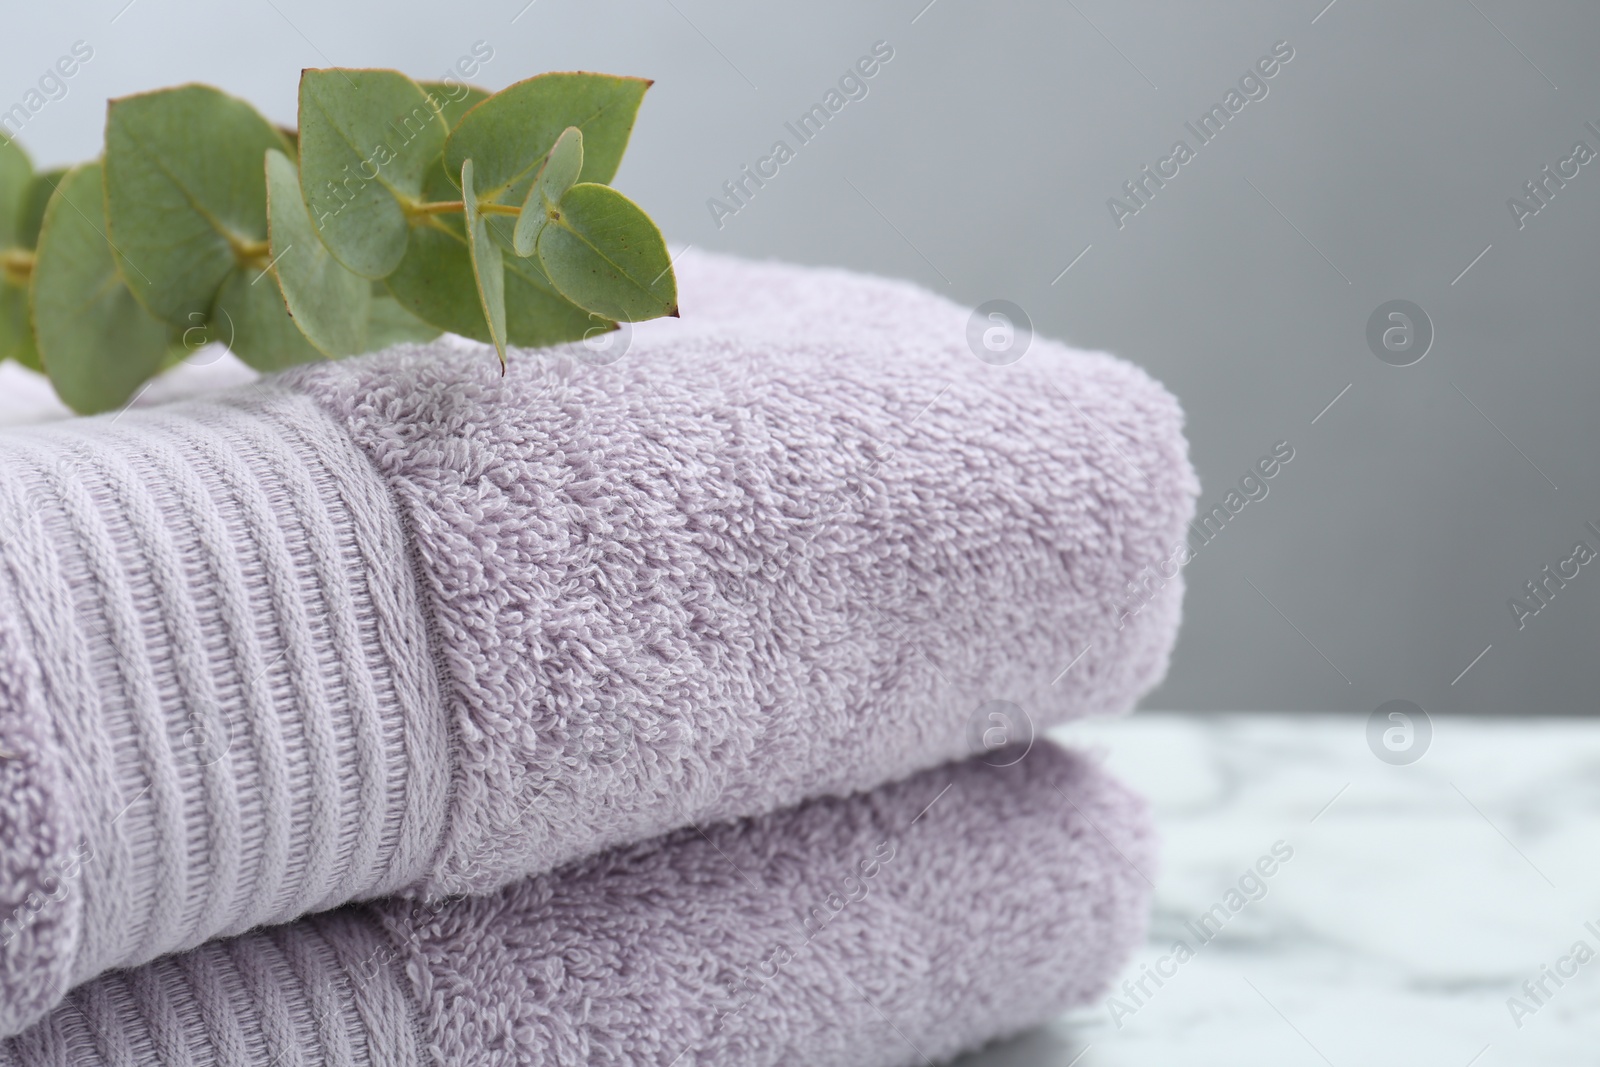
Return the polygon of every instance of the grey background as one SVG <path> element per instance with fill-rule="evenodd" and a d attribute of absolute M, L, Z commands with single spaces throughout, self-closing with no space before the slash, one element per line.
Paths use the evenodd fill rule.
<path fill-rule="evenodd" d="M 1588 567 L 1519 633 L 1507 600 L 1569 551 L 1600 512 L 1594 445 L 1600 161 L 1589 165 L 1519 232 L 1505 201 L 1583 138 L 1597 151 L 1600 12 L 1594 5 L 1474 0 L 1182 3 L 921 1 L 760 5 L 700 0 L 329 3 L 325 0 L 111 0 L 7 10 L 0 48 L 0 110 L 80 38 L 96 56 L 19 135 L 39 163 L 70 163 L 98 151 L 105 97 L 193 79 L 220 84 L 291 125 L 299 67 L 394 65 L 418 77 L 439 76 L 480 38 L 496 51 L 476 80 L 492 89 L 546 69 L 596 69 L 655 77 L 618 184 L 654 214 L 671 240 L 706 248 L 909 276 L 968 305 L 1003 297 L 1026 308 L 1040 332 L 1117 352 L 1151 369 L 1182 399 L 1208 506 L 1279 440 L 1292 443 L 1296 457 L 1190 567 L 1187 620 L 1167 683 L 1145 703 L 1176 709 L 1341 709 L 1365 711 L 1400 697 L 1434 712 L 1593 713 L 1600 567 Z M 896 57 L 747 207 L 717 229 L 705 204 L 880 39 Z M 1226 129 L 1119 231 L 1105 201 L 1169 146 L 1279 39 L 1296 55 Z M 1381 364 L 1363 339 L 1369 312 L 1394 297 L 1422 305 L 1437 331 L 1431 352 L 1411 368 Z"/>

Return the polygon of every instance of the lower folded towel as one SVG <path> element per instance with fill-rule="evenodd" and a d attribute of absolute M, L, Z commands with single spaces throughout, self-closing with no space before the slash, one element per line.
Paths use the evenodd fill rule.
<path fill-rule="evenodd" d="M 1143 933 L 1149 894 L 1150 835 L 1144 803 L 1082 756 L 1041 742 L 1010 767 L 1002 754 L 942 767 L 853 797 L 821 799 L 755 819 L 684 831 L 603 854 L 483 897 L 359 905 L 221 941 L 82 985 L 32 1029 L 0 1046 L 0 1067 L 87 1065 L 190 1067 L 472 1067 L 648 1064 L 660 1067 L 894 1067 L 936 1061 L 1039 1023 L 1098 994 Z"/>

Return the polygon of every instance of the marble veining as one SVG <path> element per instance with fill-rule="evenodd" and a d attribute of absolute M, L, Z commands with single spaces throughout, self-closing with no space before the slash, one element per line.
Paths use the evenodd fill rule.
<path fill-rule="evenodd" d="M 1125 719 L 1077 724 L 1051 733 L 1053 739 L 1097 752 L 1119 776 L 1150 798 L 1162 839 L 1162 867 L 1146 873 L 1157 888 L 1151 935 L 1105 1001 L 959 1061 L 960 1067 L 1113 1067 L 1269 1063 L 1286 1067 L 1593 1065 L 1600 1061 L 1600 954 L 1600 913 L 1600 720 L 1532 718 L 1436 718 L 1426 755 L 1406 767 L 1381 762 L 1366 745 L 1366 716 L 1288 714 L 1198 715 L 1142 712 Z M 1292 856 L 1256 867 L 1275 848 Z"/>

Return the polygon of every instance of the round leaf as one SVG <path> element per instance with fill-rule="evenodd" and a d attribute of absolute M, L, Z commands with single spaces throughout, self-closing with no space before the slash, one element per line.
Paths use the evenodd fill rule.
<path fill-rule="evenodd" d="M 25 152 L 5 135 L 0 133 L 0 251 L 11 248 L 32 246 L 32 241 L 23 241 L 20 233 L 29 187 L 33 179 L 33 168 Z"/>
<path fill-rule="evenodd" d="M 0 359 L 10 358 L 33 370 L 42 371 L 35 339 L 26 278 L 5 278 L 5 272 L 0 269 Z M 45 208 L 67 171 L 62 168 L 32 176 L 25 184 L 16 210 L 12 232 L 15 250 L 32 251 L 36 245 Z"/>
<path fill-rule="evenodd" d="M 503 368 L 506 360 L 506 318 L 503 259 L 500 247 L 490 236 L 485 218 L 480 212 L 478 200 L 474 190 L 474 168 L 472 159 L 463 162 L 461 177 L 464 210 L 463 216 L 476 286 L 491 338 Z"/>
<path fill-rule="evenodd" d="M 21 247 L 31 248 L 36 245 L 46 206 L 67 172 L 67 168 L 59 168 L 37 174 L 28 186 L 22 208 L 18 230 L 18 242 Z"/>
<path fill-rule="evenodd" d="M 299 329 L 322 354 L 333 358 L 367 351 L 367 330 L 372 283 L 342 266 L 318 237 L 302 196 L 295 164 L 277 150 L 266 153 L 266 171 L 271 261 L 278 285 L 288 309 Z"/>
<path fill-rule="evenodd" d="M 0 281 L 0 359 L 13 359 L 23 365 L 35 370 L 41 369 L 35 343 L 27 289 Z"/>
<path fill-rule="evenodd" d="M 485 341 L 488 337 L 464 236 L 439 221 L 432 220 L 411 229 L 408 253 L 398 268 L 383 281 L 402 306 L 424 320 L 444 330 Z"/>
<path fill-rule="evenodd" d="M 105 172 L 108 235 L 130 289 L 156 316 L 183 327 L 193 312 L 208 313 L 224 280 L 247 258 L 247 247 L 262 242 L 268 236 L 262 154 L 271 148 L 294 155 L 287 138 L 246 103 L 207 86 L 193 85 L 112 100 L 107 118 Z"/>
<path fill-rule="evenodd" d="M 539 260 L 552 283 L 568 299 L 592 312 L 624 322 L 678 315 L 675 279 L 665 241 L 656 226 L 639 207 L 612 188 L 587 182 L 573 186 L 562 199 L 556 216 L 543 228 L 537 248 Z"/>
<path fill-rule="evenodd" d="M 578 72 L 543 74 L 512 85 L 472 108 L 453 129 L 445 146 L 445 169 L 452 177 L 459 174 L 463 161 L 474 159 L 480 199 L 520 203 L 555 142 L 569 125 L 582 129 L 585 151 L 580 181 L 607 182 L 614 176 L 624 153 L 640 103 L 650 80 Z"/>
<path fill-rule="evenodd" d="M 109 410 L 124 404 L 144 382 L 161 368 L 170 349 L 170 327 L 150 315 L 134 298 L 120 278 L 112 251 L 103 235 L 105 224 L 102 194 L 102 167 L 89 163 L 67 172 L 44 214 L 30 290 L 39 354 L 57 393 L 68 406 L 81 414 Z"/>
<path fill-rule="evenodd" d="M 22 148 L 0 133 L 0 256 L 15 255 L 33 248 L 38 228 L 29 235 L 24 235 L 29 192 L 34 179 L 31 163 Z M 7 264 L 0 263 L 0 359 L 13 358 L 27 365 L 36 365 L 37 359 L 33 344 L 31 318 L 28 308 L 25 272 L 7 270 Z"/>
<path fill-rule="evenodd" d="M 486 343 L 492 342 L 478 296 L 461 215 L 435 214 L 424 217 L 413 226 L 407 255 L 399 268 L 384 281 L 389 290 L 405 309 L 432 326 Z M 523 347 L 541 347 L 583 339 L 596 325 L 611 328 L 611 322 L 592 316 L 560 295 L 544 276 L 536 260 L 513 257 L 504 257 L 508 343 Z M 423 193 L 428 200 L 448 199 L 456 189 L 440 162 L 431 169 Z"/>
<path fill-rule="evenodd" d="M 534 254 L 539 234 L 562 197 L 577 181 L 583 166 L 583 139 L 581 129 L 569 126 L 553 146 L 543 167 L 530 187 L 517 220 L 513 237 L 513 246 L 517 256 L 526 257 Z"/>
<path fill-rule="evenodd" d="M 615 321 L 582 309 L 561 295 L 542 272 L 536 258 L 514 259 L 506 261 L 508 321 L 508 337 L 513 346 L 542 347 L 593 337 L 597 332 L 609 332 L 618 328 Z"/>
<path fill-rule="evenodd" d="M 228 341 L 228 347 L 246 364 L 261 372 L 271 372 L 301 363 L 317 361 L 326 358 L 307 339 L 290 316 L 281 293 L 268 272 L 251 267 L 238 267 L 223 280 L 210 315 L 212 335 Z"/>
<path fill-rule="evenodd" d="M 370 298 L 367 332 L 367 345 L 370 350 L 380 350 L 403 342 L 426 342 L 439 336 L 442 331 L 419 318 L 403 307 L 386 288 L 379 291 L 375 289 Z"/>
<path fill-rule="evenodd" d="M 453 129 L 468 111 L 491 95 L 486 90 L 460 82 L 420 82 L 420 86 L 430 97 L 443 116 L 448 128 Z"/>
<path fill-rule="evenodd" d="M 445 221 L 413 227 L 407 258 L 384 282 L 403 308 L 435 327 L 483 342 L 492 342 L 480 302 L 464 235 Z M 537 261 L 512 259 L 504 262 L 505 299 L 507 314 L 507 341 L 520 347 L 540 347 L 580 340 L 596 325 L 611 327 L 610 322 L 590 315 L 556 293 L 546 280 L 533 274 Z"/>
<path fill-rule="evenodd" d="M 428 166 L 440 156 L 449 128 L 435 103 L 421 86 L 395 70 L 304 70 L 300 83 L 299 108 L 300 179 L 306 203 L 320 236 L 341 263 L 366 278 L 381 278 L 394 270 L 406 253 L 409 227 L 405 206 L 419 200 Z"/>

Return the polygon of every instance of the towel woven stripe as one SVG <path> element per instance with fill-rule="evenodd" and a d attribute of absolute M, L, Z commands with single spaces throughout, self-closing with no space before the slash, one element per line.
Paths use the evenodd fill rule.
<path fill-rule="evenodd" d="M 327 449 L 306 427 L 322 425 L 311 420 L 297 420 L 284 426 L 297 452 L 318 451 L 323 463 L 310 470 L 324 499 L 335 499 L 356 520 L 340 529 L 347 572 L 362 583 L 356 606 L 363 661 L 395 665 L 380 677 L 379 704 L 434 710 L 445 707 L 427 631 L 427 617 L 415 580 L 371 581 L 401 565 L 410 573 L 415 567 L 415 551 L 387 487 L 364 452 Z M 385 831 L 385 848 L 392 837 L 390 869 L 380 891 L 388 893 L 410 885 L 419 867 L 431 867 L 437 848 L 441 847 L 454 768 L 451 760 L 439 758 L 438 748 L 448 748 L 449 721 L 442 716 L 386 715 L 377 720 L 385 731 L 382 751 L 391 763 L 388 774 L 400 777 L 406 791 L 405 808 L 391 807 Z"/>
<path fill-rule="evenodd" d="M 250 1063 L 283 1067 L 420 1067 L 424 1063 L 415 1008 L 403 976 L 388 961 L 396 953 L 365 909 L 349 909 L 313 918 L 296 926 L 257 931 L 232 940 L 212 942 L 182 955 L 162 959 L 135 970 L 108 974 L 74 992 L 63 1006 L 29 1031 L 0 1045 L 0 1067 L 212 1067 Z"/>
<path fill-rule="evenodd" d="M 255 651 L 241 652 L 233 638 L 247 622 L 242 610 L 246 597 L 233 540 L 201 472 L 163 435 L 129 433 L 112 424 L 112 439 L 140 462 L 124 464 L 119 472 L 130 493 L 144 493 L 144 484 L 165 484 L 171 495 L 150 505 L 161 507 L 161 532 L 147 551 L 161 554 L 165 572 L 159 582 L 163 616 L 172 620 L 169 638 L 182 666 L 175 676 L 190 712 L 174 742 L 204 747 L 198 761 L 203 781 L 203 802 L 209 821 L 189 816 L 191 852 L 210 852 L 214 857 L 203 893 L 210 906 L 196 920 L 197 930 L 224 929 L 243 907 L 237 879 L 226 878 L 229 873 L 257 868 L 259 855 L 244 856 L 247 839 L 238 829 L 243 820 L 259 820 L 261 802 L 253 767 L 218 758 L 229 735 L 229 710 L 237 707 L 245 689 L 231 672 L 211 672 L 210 663 L 231 657 L 245 670 Z M 219 619 L 222 625 L 202 626 L 202 619 Z M 198 840 L 192 835 L 197 828 L 210 832 Z M 185 590 L 193 592 L 193 599 L 176 594 Z"/>
<path fill-rule="evenodd" d="M 135 562 L 122 556 L 119 539 L 105 521 L 115 504 L 99 499 L 89 488 L 89 470 L 78 447 L 19 449 L 9 462 L 31 462 L 40 489 L 34 496 L 46 508 L 45 533 L 62 562 L 61 577 L 71 592 L 72 615 L 87 649 L 93 689 L 101 708 L 102 723 L 79 721 L 63 742 L 71 753 L 80 738 L 102 728 L 110 741 L 117 818 L 121 835 L 128 843 L 130 868 L 117 896 L 125 896 L 119 917 L 108 913 L 110 893 L 87 892 L 88 899 L 108 905 L 86 922 L 82 946 L 104 945 L 119 956 L 149 958 L 139 950 L 154 937 L 176 937 L 188 874 L 188 856 L 181 824 L 184 803 L 166 732 L 129 573 Z M 85 884 L 92 886 L 103 869 L 90 862 L 84 869 Z M 72 705 L 90 694 L 69 691 L 55 694 Z M 91 846 L 97 855 L 110 832 L 96 840 L 91 831 Z M 19 584 L 18 597 L 28 598 L 35 589 Z"/>
<path fill-rule="evenodd" d="M 89 855 L 71 889 L 86 905 L 72 981 L 338 903 L 390 893 L 417 881 L 440 845 L 451 772 L 447 730 L 402 532 L 386 487 L 345 431 L 304 397 L 267 387 L 247 396 L 0 434 L 1 505 L 16 531 L 4 554 L 64 753 Z M 160 1057 L 178 1056 L 171 1035 L 189 1031 L 191 1004 L 168 1008 L 159 989 L 142 988 L 135 999 Z M 319 1010 L 327 1020 L 347 1009 L 329 1002 Z M 216 1040 L 235 1040 L 220 1017 Z"/>
<path fill-rule="evenodd" d="M 303 539 L 305 560 L 311 566 L 299 568 L 302 585 L 312 585 L 300 606 L 312 613 L 313 630 L 318 636 L 318 659 L 325 678 L 345 693 L 345 716 L 324 720 L 332 729 L 330 798 L 337 789 L 344 799 L 330 810 L 335 829 L 325 841 L 333 856 L 320 867 L 329 875 L 317 907 L 333 906 L 351 899 L 354 888 L 338 877 L 342 870 L 369 872 L 385 843 L 382 836 L 391 798 L 385 794 L 393 783 L 384 776 L 381 726 L 370 666 L 359 654 L 363 643 L 357 629 L 353 574 L 340 533 L 306 466 L 278 433 L 252 420 L 251 453 L 258 463 L 278 469 Z"/>
<path fill-rule="evenodd" d="M 234 729 L 241 729 L 240 741 L 253 747 L 256 759 L 238 768 L 239 818 L 264 826 L 267 832 L 244 840 L 238 859 L 241 872 L 241 896 L 222 930 L 251 925 L 245 910 L 251 897 L 275 899 L 287 871 L 288 828 L 284 820 L 263 821 L 262 810 L 283 810 L 289 802 L 286 793 L 287 755 L 284 741 L 265 686 L 244 684 L 265 675 L 278 653 L 267 651 L 267 641 L 258 632 L 248 606 L 261 575 L 247 576 L 244 562 L 232 547 L 240 541 L 257 542 L 231 497 L 230 488 L 208 463 L 203 474 L 185 454 L 186 435 L 155 424 L 141 441 L 149 456 L 189 498 L 203 553 L 211 563 L 214 600 L 222 623 L 218 631 L 225 646 L 212 652 L 233 659 L 238 673 L 218 679 L 217 704 L 205 725 L 217 745 L 232 745 Z M 213 919 L 220 920 L 221 907 L 214 909 Z M 208 498 L 217 502 L 216 507 L 205 507 Z"/>
<path fill-rule="evenodd" d="M 193 914 L 181 936 L 187 941 L 224 926 L 232 905 L 243 839 L 239 795 L 230 760 L 212 758 L 203 744 L 205 723 L 215 722 L 221 710 L 200 614 L 215 617 L 215 582 L 209 560 L 231 546 L 204 543 L 196 528 L 214 523 L 217 516 L 189 467 L 152 463 L 144 450 L 120 452 L 115 436 L 108 447 L 95 447 L 94 438 L 82 439 L 86 466 L 106 487 L 119 512 L 136 517 L 121 553 L 132 573 L 143 564 L 143 580 L 134 579 L 142 601 L 133 605 L 143 626 L 143 648 L 165 646 L 166 655 L 150 661 L 155 691 L 159 693 L 168 750 L 177 754 L 184 807 L 176 827 L 189 870 L 189 885 L 180 886 L 184 898 L 206 901 L 205 910 Z M 156 951 L 173 936 L 173 926 L 148 930 L 140 954 Z M 192 767 L 184 765 L 183 756 L 192 755 Z M 201 563 L 193 571 L 184 560 Z M 159 499 L 150 486 L 162 487 Z"/>

